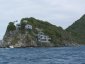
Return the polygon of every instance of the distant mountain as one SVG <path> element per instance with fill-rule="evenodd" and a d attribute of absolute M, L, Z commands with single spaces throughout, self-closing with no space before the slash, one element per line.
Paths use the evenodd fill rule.
<path fill-rule="evenodd" d="M 15 25 L 15 22 L 10 22 L 8 26 L 7 25 L 7 29 L 3 39 L 3 45 L 4 47 L 8 47 L 12 45 L 12 46 L 17 47 L 43 47 L 44 45 L 44 47 L 57 46 L 55 47 L 62 46 L 70 46 L 75 45 L 75 43 L 72 38 L 69 34 L 69 33 L 64 30 L 60 27 L 58 27 L 54 25 L 51 25 L 53 24 L 46 22 L 48 21 L 44 21 L 37 19 L 36 19 L 32 17 L 28 18 L 22 18 L 19 24 Z"/>
<path fill-rule="evenodd" d="M 65 30 L 68 31 L 72 36 L 75 41 L 80 44 L 85 44 L 85 15 L 83 15 L 80 19 L 76 21 L 70 26 Z"/>

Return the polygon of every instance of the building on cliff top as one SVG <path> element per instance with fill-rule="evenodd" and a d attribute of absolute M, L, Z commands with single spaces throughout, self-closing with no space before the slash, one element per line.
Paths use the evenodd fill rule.
<path fill-rule="evenodd" d="M 20 24 L 16 24 L 16 29 L 18 29 L 22 26 Z"/>
<path fill-rule="evenodd" d="M 32 31 L 32 25 L 28 24 L 26 25 L 25 26 L 26 31 L 27 29 L 31 29 Z M 16 24 L 16 29 L 18 29 L 22 26 L 20 24 Z"/>
<path fill-rule="evenodd" d="M 38 42 L 50 42 L 51 38 L 43 33 L 44 32 L 39 32 L 37 36 L 38 40 Z"/>
<path fill-rule="evenodd" d="M 25 29 L 31 29 L 32 31 L 32 25 L 27 24 L 26 26 L 25 24 Z"/>

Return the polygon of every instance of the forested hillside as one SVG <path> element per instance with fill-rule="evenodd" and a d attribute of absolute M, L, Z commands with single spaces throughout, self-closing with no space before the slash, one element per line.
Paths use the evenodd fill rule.
<path fill-rule="evenodd" d="M 65 30 L 68 31 L 70 33 L 77 43 L 81 44 L 85 44 L 85 15 L 83 15 L 80 19 L 76 21 L 70 26 Z"/>

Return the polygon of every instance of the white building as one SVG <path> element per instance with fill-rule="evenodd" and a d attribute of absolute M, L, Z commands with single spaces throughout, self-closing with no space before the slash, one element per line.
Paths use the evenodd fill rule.
<path fill-rule="evenodd" d="M 16 29 L 18 29 L 22 26 L 20 24 L 16 24 Z"/>
<path fill-rule="evenodd" d="M 32 31 L 32 25 L 27 24 L 26 26 L 25 24 L 25 29 L 31 29 Z"/>
<path fill-rule="evenodd" d="M 38 41 L 41 42 L 49 42 L 51 41 L 48 41 L 52 39 L 48 37 L 50 36 L 43 35 L 45 34 L 43 32 L 39 32 L 37 36 L 38 37 Z"/>

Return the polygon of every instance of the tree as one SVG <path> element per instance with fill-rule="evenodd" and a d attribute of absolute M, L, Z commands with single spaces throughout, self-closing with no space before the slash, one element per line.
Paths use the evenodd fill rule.
<path fill-rule="evenodd" d="M 13 22 L 9 22 L 9 24 L 7 28 L 7 31 L 12 31 L 16 30 L 16 27 Z"/>

